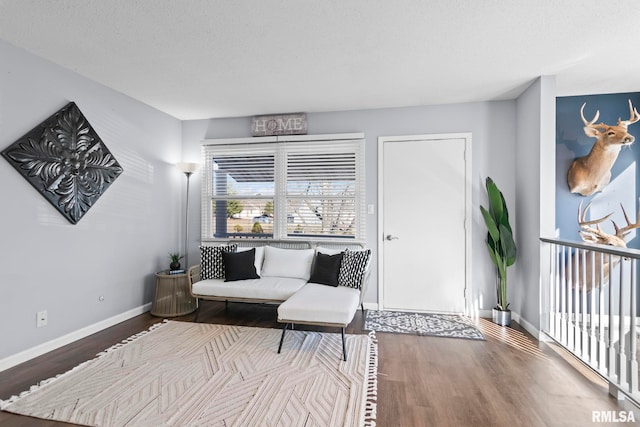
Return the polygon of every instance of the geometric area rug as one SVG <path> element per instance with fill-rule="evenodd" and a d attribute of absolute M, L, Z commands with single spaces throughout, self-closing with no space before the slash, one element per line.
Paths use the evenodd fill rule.
<path fill-rule="evenodd" d="M 340 334 L 296 330 L 287 332 L 281 354 L 276 354 L 282 330 L 277 329 L 169 321 L 165 321 L 106 350 L 93 359 L 5 401 L 0 401 L 0 409 L 37 418 L 94 426 L 348 426 L 375 425 L 377 360 L 377 343 L 374 332 L 368 335 L 346 335 L 347 361 L 342 361 L 342 343 Z"/>
<path fill-rule="evenodd" d="M 390 311 L 385 311 L 367 310 L 363 329 L 372 331 L 411 334 L 427 336 L 432 336 L 481 340 L 485 339 L 481 332 L 477 329 L 470 317 L 453 314 L 427 313 L 417 313 Z"/>

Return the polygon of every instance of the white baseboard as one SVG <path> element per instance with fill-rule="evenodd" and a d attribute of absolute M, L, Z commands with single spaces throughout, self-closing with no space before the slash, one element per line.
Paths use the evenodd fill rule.
<path fill-rule="evenodd" d="M 379 306 L 378 303 L 370 303 L 364 302 L 363 305 L 365 309 L 370 310 L 378 310 Z"/>
<path fill-rule="evenodd" d="M 515 321 L 534 337 L 540 341 L 543 335 L 539 330 L 530 323 L 520 316 L 520 314 L 512 311 L 512 319 Z"/>
<path fill-rule="evenodd" d="M 18 353 L 4 358 L 0 360 L 0 372 L 61 347 L 117 324 L 149 311 L 151 307 L 151 302 L 140 306 L 83 328 Z"/>
<path fill-rule="evenodd" d="M 512 311 L 512 320 L 516 322 L 537 339 L 540 341 L 547 340 L 548 338 L 545 334 L 541 333 L 537 328 L 520 316 L 520 314 L 516 312 Z M 492 319 L 492 310 L 478 310 L 478 317 L 487 318 Z"/>
<path fill-rule="evenodd" d="M 477 317 L 488 318 L 492 318 L 492 310 L 478 310 Z M 476 316 L 472 316 L 472 317 L 476 317 Z"/>

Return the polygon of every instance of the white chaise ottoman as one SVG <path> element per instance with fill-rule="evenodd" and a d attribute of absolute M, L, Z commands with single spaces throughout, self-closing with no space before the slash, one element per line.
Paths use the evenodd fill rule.
<path fill-rule="evenodd" d="M 312 283 L 308 283 L 278 307 L 278 322 L 285 324 L 281 338 L 278 353 L 281 351 L 286 331 L 289 325 L 298 324 L 306 324 L 324 326 L 333 326 L 341 328 L 343 349 L 343 360 L 347 361 L 344 332 L 345 327 L 352 321 L 359 305 L 360 293 L 358 289 L 341 286 L 336 287 Z"/>

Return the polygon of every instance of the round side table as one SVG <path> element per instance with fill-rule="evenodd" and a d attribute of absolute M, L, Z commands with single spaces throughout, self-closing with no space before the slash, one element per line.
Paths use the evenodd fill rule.
<path fill-rule="evenodd" d="M 156 284 L 155 295 L 150 313 L 155 316 L 162 317 L 172 317 L 185 315 L 194 312 L 197 308 L 197 300 L 190 293 L 188 286 L 187 273 L 171 274 L 167 270 L 156 273 Z"/>

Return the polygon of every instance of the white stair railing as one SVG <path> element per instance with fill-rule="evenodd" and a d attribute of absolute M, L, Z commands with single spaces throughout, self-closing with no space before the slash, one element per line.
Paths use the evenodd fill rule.
<path fill-rule="evenodd" d="M 619 396 L 621 392 L 636 402 L 640 402 L 640 392 L 638 380 L 637 340 L 638 336 L 637 284 L 636 265 L 640 255 L 638 250 L 552 239 L 541 238 L 542 245 L 549 248 L 549 265 L 548 280 L 543 280 L 542 331 L 568 350 L 610 382 L 610 393 Z"/>

